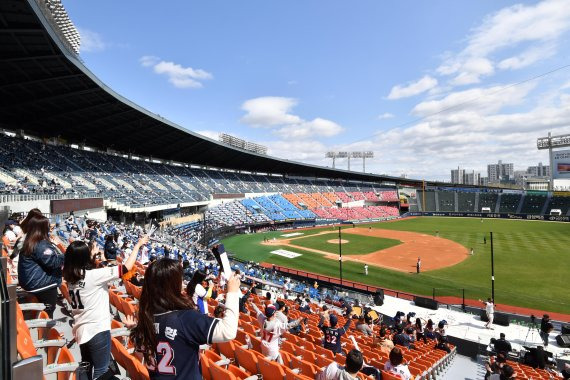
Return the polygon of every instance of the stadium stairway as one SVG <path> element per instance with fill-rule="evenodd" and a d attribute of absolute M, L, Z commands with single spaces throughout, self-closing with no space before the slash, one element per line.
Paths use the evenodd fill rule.
<path fill-rule="evenodd" d="M 499 213 L 501 203 L 502 193 L 499 193 L 497 198 L 497 202 L 495 206 L 494 212 L 497 213 Z"/>
<path fill-rule="evenodd" d="M 522 212 L 521 211 L 521 210 L 524 204 L 525 198 L 526 196 L 523 192 L 523 195 L 522 195 L 516 211 L 517 214 Z"/>
<path fill-rule="evenodd" d="M 477 361 L 468 357 L 460 355 L 456 355 L 453 359 L 450 366 L 448 366 L 439 379 L 444 380 L 460 380 L 483 379 L 485 374 L 485 368 L 483 363 L 480 359 Z"/>

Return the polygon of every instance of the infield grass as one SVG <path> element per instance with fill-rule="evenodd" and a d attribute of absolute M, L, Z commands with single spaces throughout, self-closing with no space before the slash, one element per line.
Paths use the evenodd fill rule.
<path fill-rule="evenodd" d="M 374 252 L 401 244 L 399 240 L 357 235 L 348 235 L 346 234 L 342 236 L 342 240 L 346 240 L 347 242 L 342 244 L 342 255 L 351 255 L 366 254 Z M 323 234 L 321 235 L 313 235 L 296 239 L 290 241 L 290 244 L 332 253 L 337 255 L 338 251 L 338 234 Z"/>
<path fill-rule="evenodd" d="M 474 219 L 464 218 L 422 217 L 392 222 L 371 223 L 372 228 L 419 232 L 434 235 L 438 230 L 440 237 L 456 241 L 468 249 L 474 248 L 475 254 L 462 262 L 451 267 L 415 274 L 398 272 L 370 265 L 368 277 L 364 275 L 362 264 L 348 261 L 343 261 L 343 278 L 377 286 L 430 296 L 436 288 L 436 295 L 461 296 L 461 288 L 465 288 L 466 299 L 488 298 L 491 292 L 490 253 L 490 233 L 492 230 L 495 256 L 495 302 L 512 305 L 570 314 L 570 264 L 570 224 L 549 222 L 510 220 Z M 331 276 L 339 277 L 339 261 L 327 259 L 318 253 L 285 247 L 261 245 L 263 238 L 281 238 L 282 232 L 270 232 L 265 234 L 237 235 L 224 240 L 226 249 L 242 259 L 265 262 Z M 280 248 L 303 254 L 293 260 L 269 253 Z M 300 230 L 306 235 L 314 234 L 326 229 Z M 429 260 L 429 256 L 422 255 L 422 261 Z M 294 244 L 306 239 L 293 240 Z M 352 234 L 345 239 L 354 239 Z M 485 235 L 488 243 L 482 242 Z"/>

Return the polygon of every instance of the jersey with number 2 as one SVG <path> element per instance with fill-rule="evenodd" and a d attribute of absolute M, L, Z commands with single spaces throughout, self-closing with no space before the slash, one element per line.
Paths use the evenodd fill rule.
<path fill-rule="evenodd" d="M 199 345 L 211 343 L 215 327 L 219 320 L 200 313 L 194 310 L 178 310 L 155 315 L 154 326 L 157 339 L 156 356 L 153 364 L 147 364 L 151 380 L 177 379 L 202 379 L 199 364 Z"/>

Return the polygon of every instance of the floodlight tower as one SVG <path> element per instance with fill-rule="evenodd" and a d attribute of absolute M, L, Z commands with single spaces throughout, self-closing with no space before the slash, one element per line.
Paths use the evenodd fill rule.
<path fill-rule="evenodd" d="M 330 151 L 325 153 L 325 158 L 332 158 L 332 166 L 333 170 L 335 168 L 335 164 L 336 158 L 349 158 L 348 153 L 349 152 L 342 152 Z M 349 171 L 350 169 L 350 162 L 349 164 Z"/>
<path fill-rule="evenodd" d="M 373 158 L 374 156 L 374 152 L 370 151 L 360 151 L 356 152 L 351 152 L 351 157 L 354 158 L 362 158 L 363 166 L 363 173 L 365 173 L 365 163 L 367 158 Z"/>
<path fill-rule="evenodd" d="M 549 131 L 548 137 L 537 138 L 537 146 L 538 150 L 544 150 L 548 149 L 549 151 L 550 177 L 549 190 L 553 192 L 554 184 L 554 172 L 558 170 L 554 167 L 553 148 L 557 148 L 570 147 L 570 134 L 564 135 L 552 136 Z"/>

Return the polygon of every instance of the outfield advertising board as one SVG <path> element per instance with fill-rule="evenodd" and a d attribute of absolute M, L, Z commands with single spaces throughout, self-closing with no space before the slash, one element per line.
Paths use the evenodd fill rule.
<path fill-rule="evenodd" d="M 468 212 L 410 212 L 405 215 L 408 216 L 433 216 L 456 217 L 469 217 L 478 218 L 501 219 L 533 220 L 551 221 L 570 222 L 570 216 L 541 215 L 525 214 L 499 213 L 490 213 Z"/>
<path fill-rule="evenodd" d="M 570 150 L 563 150 L 559 151 L 552 152 L 553 158 L 553 175 L 554 179 L 570 179 Z"/>

